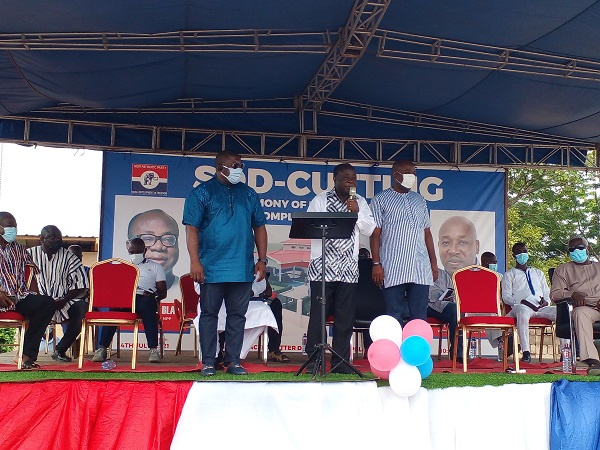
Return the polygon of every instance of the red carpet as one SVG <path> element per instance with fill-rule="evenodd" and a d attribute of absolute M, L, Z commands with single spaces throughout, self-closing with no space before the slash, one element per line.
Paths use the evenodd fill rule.
<path fill-rule="evenodd" d="M 476 358 L 469 361 L 467 367 L 468 372 L 483 373 L 503 372 L 503 364 L 495 359 L 489 358 Z M 562 369 L 562 363 L 539 363 L 535 360 L 531 363 L 520 362 L 520 368 L 525 369 L 527 373 L 537 374 L 538 373 L 556 373 Z M 452 372 L 452 361 L 447 359 L 443 359 L 439 362 L 434 356 L 434 373 L 447 372 Z M 509 358 L 508 367 L 514 368 L 515 365 L 511 358 Z M 462 364 L 457 364 L 456 372 L 462 372 Z"/>

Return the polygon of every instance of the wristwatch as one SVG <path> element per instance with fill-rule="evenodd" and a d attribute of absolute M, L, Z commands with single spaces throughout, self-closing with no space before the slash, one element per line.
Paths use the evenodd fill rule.
<path fill-rule="evenodd" d="M 266 266 L 268 263 L 268 259 L 266 258 L 262 259 L 258 259 L 258 262 L 263 262 Z"/>
<path fill-rule="evenodd" d="M 375 266 L 381 266 L 381 262 L 373 262 L 372 265 Z"/>

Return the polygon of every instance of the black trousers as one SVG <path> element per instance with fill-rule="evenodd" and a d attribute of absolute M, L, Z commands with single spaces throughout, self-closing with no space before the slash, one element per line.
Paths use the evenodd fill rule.
<path fill-rule="evenodd" d="M 201 285 L 200 304 L 201 312 L 199 320 L 199 337 L 202 356 L 202 363 L 208 365 L 214 365 L 217 351 L 217 338 L 218 314 L 224 300 L 227 313 L 226 319 L 225 340 L 226 344 L 225 351 L 225 363 L 239 364 L 241 351 L 243 342 L 246 314 L 251 294 L 252 282 L 225 282 L 223 283 L 205 283 Z"/>
<path fill-rule="evenodd" d="M 24 349 L 23 354 L 33 361 L 37 359 L 41 340 L 56 310 L 56 306 L 55 302 L 50 296 L 31 294 L 16 303 L 15 310 L 24 316 L 30 321 L 24 337 Z"/>
<path fill-rule="evenodd" d="M 279 331 L 275 331 L 275 330 L 269 327 L 268 330 L 268 351 L 271 352 L 279 351 L 281 343 L 281 338 L 283 331 L 282 310 L 282 306 L 281 301 L 277 298 L 272 300 L 270 306 L 271 310 L 275 318 Z"/>
<path fill-rule="evenodd" d="M 325 282 L 326 304 L 326 315 L 333 314 L 334 318 L 333 335 L 333 340 L 332 344 L 333 350 L 343 358 L 348 360 L 350 355 L 350 341 L 352 333 L 356 308 L 355 299 L 355 295 L 357 287 L 357 283 L 334 282 Z M 311 304 L 310 315 L 307 334 L 307 341 L 306 350 L 309 355 L 314 351 L 315 345 L 321 341 L 321 302 L 316 298 L 321 296 L 322 285 L 320 281 L 310 281 L 311 297 Z M 339 362 L 339 358 L 334 355 L 332 357 L 332 366 Z"/>
<path fill-rule="evenodd" d="M 157 312 L 158 304 L 154 296 L 145 296 L 140 294 L 136 294 L 136 313 L 140 315 L 142 319 L 148 347 L 150 349 L 158 347 L 158 323 Z M 111 343 L 118 327 L 107 326 L 103 326 L 101 332 L 100 341 L 99 345 L 103 347 L 108 347 Z"/>
<path fill-rule="evenodd" d="M 63 337 L 60 342 L 56 346 L 56 352 L 63 353 L 67 351 L 75 341 L 81 331 L 81 327 L 82 321 L 89 307 L 88 301 L 78 300 L 68 309 L 68 315 L 69 317 Z"/>

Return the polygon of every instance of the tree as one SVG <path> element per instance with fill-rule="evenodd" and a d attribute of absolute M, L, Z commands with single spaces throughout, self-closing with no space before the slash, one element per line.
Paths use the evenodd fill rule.
<path fill-rule="evenodd" d="M 596 256 L 600 231 L 600 207 L 598 191 L 600 187 L 600 179 L 597 172 L 588 170 L 512 169 L 508 173 L 508 255 L 511 255 L 511 247 L 516 242 L 525 242 L 529 250 L 531 263 L 546 273 L 547 269 L 568 261 L 567 245 L 570 238 L 576 234 L 585 237 L 590 245 L 590 254 Z"/>

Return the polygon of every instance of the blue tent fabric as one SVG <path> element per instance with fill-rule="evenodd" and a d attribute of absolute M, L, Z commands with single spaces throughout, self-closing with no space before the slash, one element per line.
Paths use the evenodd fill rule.
<path fill-rule="evenodd" d="M 10 116 L 123 124 L 295 134 L 302 132 L 298 102 L 348 22 L 355 0 L 253 0 L 208 0 L 71 2 L 66 0 L 8 0 L 0 5 L 0 116 Z M 317 117 L 317 135 L 326 136 L 533 145 L 539 144 L 537 132 L 546 134 L 545 143 L 576 147 L 600 144 L 600 34 L 596 32 L 600 17 L 600 2 L 588 0 L 529 2 L 510 0 L 501 2 L 426 0 L 391 1 L 365 53 L 325 100 Z M 470 50 L 487 51 L 498 64 L 504 51 L 525 52 L 539 64 L 559 70 L 559 76 L 472 67 L 462 61 L 450 65 L 430 56 L 436 39 L 441 43 L 442 56 L 478 56 Z M 487 132 L 472 133 L 459 127 L 421 126 L 415 118 L 397 122 L 369 116 L 369 108 L 387 108 L 397 113 L 426 114 L 450 121 L 467 121 L 490 126 Z M 172 110 L 172 105 L 192 98 L 197 102 L 286 102 L 283 111 L 230 110 L 200 111 L 189 109 Z M 80 33 L 97 33 L 89 42 L 101 43 L 103 33 L 108 35 L 106 48 L 83 49 Z M 14 127 L 0 117 L 0 140 L 20 139 L 11 132 Z M 103 129 L 90 130 L 85 144 L 104 145 Z M 590 79 L 567 75 L 569 64 L 577 58 L 576 68 L 589 71 Z M 44 42 L 64 42 L 74 38 L 71 49 L 43 49 Z M 172 48 L 150 49 L 162 34 Z M 395 52 L 420 54 L 419 61 L 395 57 Z M 255 51 L 230 50 L 237 44 L 251 45 L 259 43 Z M 116 44 L 143 42 L 142 48 L 116 49 Z M 508 127 L 517 131 L 514 135 L 494 131 L 492 127 Z M 197 33 L 185 39 L 180 47 L 179 33 Z M 269 51 L 264 48 L 283 44 L 282 50 Z M 143 130 L 133 141 L 144 141 Z M 295 48 L 311 48 L 315 51 L 298 52 Z"/>
<path fill-rule="evenodd" d="M 564 379 L 552 384 L 551 393 L 550 434 L 550 450 L 600 450 L 600 382 L 572 382 Z"/>

